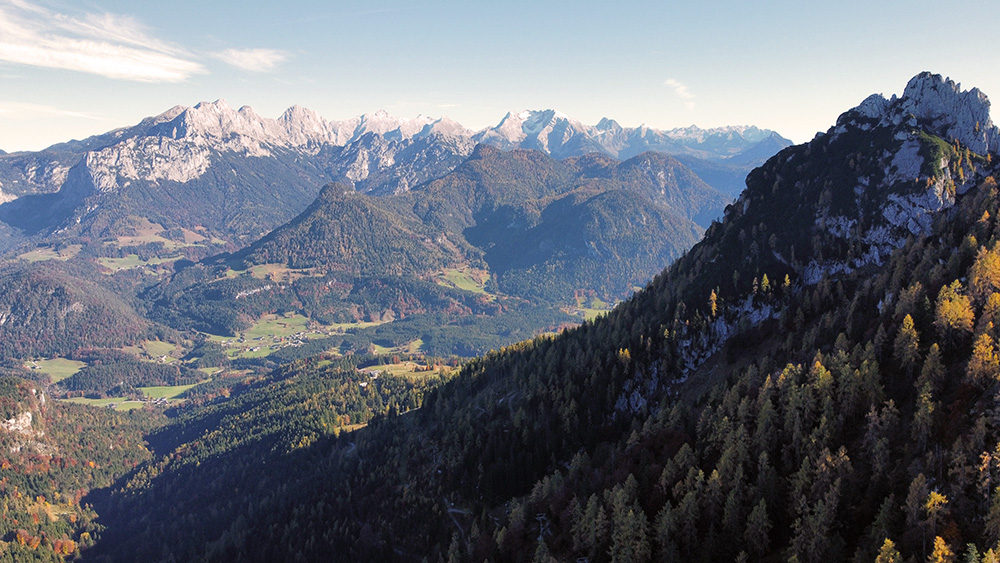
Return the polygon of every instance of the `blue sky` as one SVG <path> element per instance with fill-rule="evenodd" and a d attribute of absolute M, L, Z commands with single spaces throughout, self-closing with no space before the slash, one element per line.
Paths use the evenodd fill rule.
<path fill-rule="evenodd" d="M 797 142 L 805 142 L 871 93 L 899 94 L 909 78 L 926 69 L 1000 98 L 1000 44 L 993 39 L 1000 14 L 997 0 L 884 2 L 879 0 L 826 2 L 721 0 L 697 2 L 475 2 L 382 0 L 273 2 L 0 0 L 0 150 L 30 150 L 132 124 L 172 107 L 225 98 L 233 107 L 248 105 L 273 118 L 295 103 L 315 110 L 328 119 L 343 119 L 382 108 L 400 117 L 447 115 L 474 130 L 496 124 L 508 110 L 554 108 L 590 125 L 607 116 L 628 127 L 644 123 L 657 128 L 751 124 L 774 129 Z"/>

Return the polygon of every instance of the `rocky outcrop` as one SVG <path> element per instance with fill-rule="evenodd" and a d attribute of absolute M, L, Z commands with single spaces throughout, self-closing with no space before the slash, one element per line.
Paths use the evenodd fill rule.
<path fill-rule="evenodd" d="M 833 236 L 858 245 L 863 251 L 849 260 L 812 261 L 803 274 L 805 282 L 818 281 L 822 276 L 848 272 L 860 267 L 879 264 L 910 237 L 929 234 L 936 214 L 954 206 L 957 198 L 988 173 L 987 166 L 979 166 L 958 154 L 966 149 L 979 155 L 997 152 L 1000 135 L 990 119 L 988 98 L 976 88 L 964 92 L 958 83 L 925 71 L 909 81 L 901 96 L 888 98 L 875 93 L 839 117 L 836 127 L 814 140 L 827 154 L 845 154 L 856 179 L 852 187 L 854 204 L 834 214 L 827 205 L 817 208 L 815 220 L 817 226 Z M 870 154 L 863 159 L 856 158 L 862 148 Z M 848 187 L 831 185 L 831 194 Z"/>
<path fill-rule="evenodd" d="M 32 422 L 33 416 L 30 411 L 25 411 L 7 420 L 0 423 L 0 427 L 5 431 L 24 435 L 28 435 L 32 434 Z"/>
<path fill-rule="evenodd" d="M 911 79 L 900 97 L 892 96 L 889 100 L 878 94 L 871 95 L 856 108 L 844 114 L 838 124 L 853 122 L 859 117 L 865 121 L 875 120 L 878 126 L 900 127 L 922 127 L 950 142 L 956 140 L 978 154 L 995 153 L 1000 151 L 1000 133 L 990 118 L 990 103 L 986 95 L 976 88 L 963 92 L 960 84 L 936 74 L 924 71 Z M 873 127 L 872 123 L 859 124 L 864 127 Z"/>

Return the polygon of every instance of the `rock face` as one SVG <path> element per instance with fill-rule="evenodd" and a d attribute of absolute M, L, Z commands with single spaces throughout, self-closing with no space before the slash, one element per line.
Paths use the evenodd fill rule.
<path fill-rule="evenodd" d="M 966 91 L 961 91 L 961 85 L 940 75 L 924 72 L 910 79 L 901 97 L 894 96 L 888 100 L 877 94 L 872 95 L 853 111 L 866 117 L 879 119 L 879 125 L 890 126 L 907 125 L 913 127 L 919 122 L 944 139 L 950 141 L 955 139 L 978 154 L 1000 151 L 1000 133 L 990 119 L 990 103 L 986 95 L 976 88 Z"/>
<path fill-rule="evenodd" d="M 821 278 L 880 264 L 910 237 L 930 234 L 936 216 L 954 206 L 958 197 L 993 173 L 990 155 L 997 153 L 997 131 L 990 118 L 988 98 L 978 90 L 963 91 L 955 82 L 926 72 L 910 80 L 901 96 L 889 98 L 874 94 L 839 117 L 836 125 L 807 144 L 784 149 L 747 177 L 748 188 L 726 216 L 753 215 L 759 224 L 803 227 L 810 224 L 814 240 L 785 248 L 758 241 L 756 249 L 768 248 L 776 263 L 793 268 L 805 283 L 817 283 Z M 797 238 L 792 233 L 778 234 L 777 240 Z M 775 194 L 779 194 L 782 206 L 774 206 Z"/>
<path fill-rule="evenodd" d="M 924 234 L 929 231 L 933 214 L 953 205 L 955 195 L 963 193 L 976 179 L 976 170 L 963 171 L 955 177 L 949 154 L 939 154 L 928 149 L 926 135 L 933 136 L 948 144 L 956 143 L 976 154 L 983 155 L 1000 151 L 1000 136 L 990 117 L 990 101 L 978 88 L 962 92 L 960 85 L 939 75 L 923 72 L 909 81 L 901 97 L 888 99 L 876 94 L 869 97 L 856 108 L 843 114 L 832 131 L 834 139 L 853 130 L 869 131 L 880 128 L 892 132 L 892 142 L 885 145 L 880 159 L 881 173 L 859 176 L 856 191 L 878 190 L 888 192 L 888 204 L 880 210 L 882 217 L 891 225 L 914 235 Z M 916 181 L 919 188 L 901 190 L 901 186 Z"/>
<path fill-rule="evenodd" d="M 426 138 L 451 139 L 457 155 L 468 156 L 474 143 L 488 143 L 503 149 L 520 148 L 536 149 L 559 158 L 597 152 L 623 160 L 649 150 L 726 160 L 765 141 L 791 144 L 773 132 L 752 127 L 733 127 L 705 130 L 694 127 L 664 131 L 642 127 L 624 129 L 612 120 L 604 119 L 596 126 L 587 126 L 555 110 L 510 112 L 495 126 L 475 133 L 446 117 L 436 120 L 422 115 L 413 119 L 395 118 L 383 110 L 341 121 L 328 121 L 311 110 L 294 105 L 276 119 L 264 118 L 247 105 L 234 111 L 224 99 L 187 108 L 177 106 L 134 125 L 84 140 L 60 144 L 43 151 L 47 158 L 25 154 L 0 156 L 0 192 L 7 201 L 28 193 L 54 193 L 66 182 L 71 165 L 83 162 L 99 191 L 111 191 L 132 180 L 187 182 L 204 175 L 214 161 L 213 152 L 231 152 L 247 157 L 272 157 L 277 149 L 294 150 L 315 158 L 324 149 L 353 146 L 355 154 L 369 149 L 362 145 L 386 141 L 399 143 L 390 152 L 399 153 L 408 142 Z M 344 180 L 361 174 L 351 158 L 349 163 L 334 176 Z M 368 174 L 399 163 L 395 158 L 382 159 L 374 171 L 370 166 Z M 384 152 L 384 147 L 375 147 L 373 152 Z"/>
<path fill-rule="evenodd" d="M 7 420 L 0 423 L 0 428 L 8 432 L 24 435 L 32 435 L 32 422 L 33 416 L 30 411 L 25 411 Z"/>

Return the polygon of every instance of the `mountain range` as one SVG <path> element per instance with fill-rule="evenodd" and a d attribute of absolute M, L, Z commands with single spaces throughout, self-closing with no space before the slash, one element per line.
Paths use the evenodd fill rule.
<path fill-rule="evenodd" d="M 727 200 L 675 159 L 658 153 L 645 153 L 622 163 L 599 154 L 559 161 L 538 151 L 519 149 L 505 151 L 482 144 L 452 172 L 406 192 L 381 196 L 359 193 L 344 184 L 328 184 L 313 203 L 297 217 L 241 250 L 205 259 L 142 295 L 170 326 L 181 330 L 195 326 L 216 334 L 232 334 L 241 329 L 238 318 L 254 319 L 272 310 L 297 310 L 316 320 L 346 322 L 391 318 L 417 322 L 417 316 L 453 310 L 452 319 L 435 318 L 435 324 L 467 323 L 469 319 L 454 316 L 456 301 L 433 282 L 442 271 L 482 271 L 489 279 L 489 291 L 511 306 L 510 300 L 528 300 L 535 309 L 567 306 L 581 293 L 612 301 L 621 298 L 694 243 L 714 210 L 724 206 Z M 230 268 L 241 271 L 278 264 L 295 278 L 286 284 L 228 279 Z M 387 302 L 359 291 L 377 277 L 394 288 L 396 297 Z M 302 291 L 319 283 L 341 287 L 342 291 L 322 291 L 322 297 L 303 298 Z M 426 327 L 406 339 L 427 342 L 433 338 Z M 252 290 L 247 284 L 256 283 L 254 297 L 238 302 L 231 295 Z M 464 304 L 456 310 L 482 314 L 483 307 Z M 440 354 L 470 348 L 460 337 L 458 348 L 436 350 Z M 218 289 L 234 283 L 242 289 L 229 293 Z M 233 310 L 243 311 L 242 315 L 221 314 Z"/>
<path fill-rule="evenodd" d="M 0 155 L 0 246 L 22 262 L 9 272 L 13 286 L 41 275 L 59 286 L 64 296 L 89 283 L 112 286 L 110 295 L 123 294 L 125 303 L 112 303 L 103 293 L 90 311 L 111 306 L 109 333 L 124 333 L 137 342 L 160 330 L 198 331 L 232 336 L 270 314 L 297 313 L 324 324 L 405 321 L 350 342 L 330 344 L 332 348 L 363 349 L 372 342 L 423 342 L 425 352 L 471 355 L 576 320 L 561 309 L 597 299 L 597 303 L 617 301 L 690 246 L 732 198 L 756 155 L 788 142 L 769 131 L 748 127 L 659 131 L 643 127 L 626 130 L 608 119 L 591 128 L 554 111 L 509 113 L 498 126 L 474 133 L 446 118 L 397 119 L 382 111 L 335 123 L 297 106 L 273 120 L 220 101 L 188 108 L 179 106 L 129 127 L 33 153 Z M 65 354 L 90 342 L 65 320 L 64 305 L 45 294 L 27 300 L 37 311 L 0 303 L 0 314 L 45 320 L 35 326 L 51 326 L 49 338 L 28 340 L 18 350 L 40 355 Z M 472 275 L 499 302 L 483 307 L 474 295 L 445 289 L 454 275 Z M 114 325 L 136 316 L 156 319 L 138 330 L 130 320 L 120 330 Z M 71 261 L 54 279 L 45 261 Z M 0 336 L 21 341 L 23 333 L 0 324 Z M 264 276 L 263 269 L 285 271 L 286 284 Z M 109 271 L 106 266 L 130 261 L 135 256 L 134 267 Z M 676 151 L 685 161 L 666 156 L 660 150 Z M 471 323 L 478 327 L 459 331 L 457 323 Z M 706 184 L 697 168 L 720 187 Z M 443 339 L 439 329 L 454 331 Z"/>
<path fill-rule="evenodd" d="M 249 242 L 300 213 L 318 193 L 318 187 L 330 181 L 346 183 L 358 191 L 380 195 L 402 192 L 450 172 L 471 154 L 476 144 L 536 149 L 561 159 L 596 152 L 625 160 L 649 150 L 689 156 L 688 165 L 697 171 L 699 166 L 715 169 L 723 192 L 735 196 L 747 171 L 775 147 L 787 146 L 788 141 L 770 131 L 747 126 L 707 130 L 694 128 L 661 131 L 645 127 L 623 128 L 608 119 L 591 128 L 552 110 L 509 113 L 497 126 L 474 133 L 447 118 L 398 119 L 381 111 L 342 121 L 329 121 L 308 110 L 295 105 L 276 119 L 264 118 L 247 106 L 234 110 L 223 100 L 189 107 L 176 107 L 132 126 L 79 141 L 58 144 L 37 153 L 0 154 L 0 220 L 29 234 L 63 232 L 106 238 L 128 228 L 126 217 L 141 214 L 167 228 L 208 229 L 226 241 Z M 131 200 L 124 209 L 120 194 Z"/>

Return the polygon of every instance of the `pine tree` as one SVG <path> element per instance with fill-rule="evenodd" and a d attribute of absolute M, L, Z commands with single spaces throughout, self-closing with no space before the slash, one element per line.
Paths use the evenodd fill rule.
<path fill-rule="evenodd" d="M 927 520 L 931 527 L 931 533 L 937 535 L 937 526 L 938 520 L 947 510 L 948 498 L 936 491 L 931 491 L 928 495 L 925 504 L 925 508 Z"/>
<path fill-rule="evenodd" d="M 966 551 L 962 561 L 965 563 L 980 563 L 980 555 L 977 548 L 975 544 L 969 543 L 966 547 Z"/>
<path fill-rule="evenodd" d="M 930 384 L 926 384 L 921 390 L 917 400 L 917 409 L 914 414 L 912 429 L 912 437 L 918 448 L 922 452 L 926 451 L 928 443 L 933 427 L 935 410 L 937 410 L 937 403 L 934 399 L 932 390 Z"/>
<path fill-rule="evenodd" d="M 744 537 L 750 549 L 759 555 L 766 553 L 770 545 L 770 533 L 772 524 L 768 516 L 767 506 L 765 500 L 761 499 L 752 511 L 747 519 L 747 525 L 744 533 Z"/>
<path fill-rule="evenodd" d="M 993 544 L 1000 541 L 1000 487 L 996 487 L 993 491 L 990 507 L 986 517 L 986 521 L 984 527 L 984 534 L 989 543 Z"/>
<path fill-rule="evenodd" d="M 922 388 L 926 385 L 930 385 L 932 391 L 936 392 L 945 375 L 945 369 L 942 360 L 940 348 L 938 344 L 934 342 L 929 349 L 926 357 L 919 377 L 916 383 L 918 390 Z"/>

